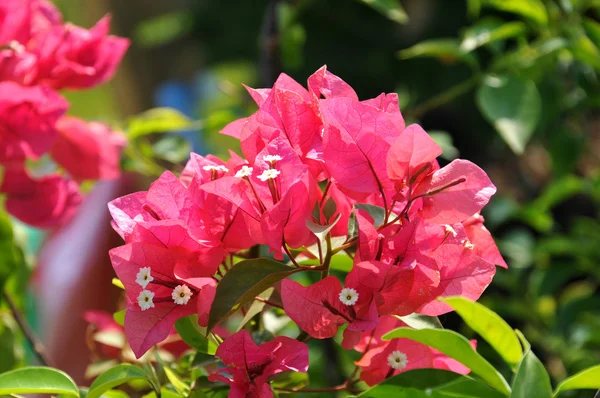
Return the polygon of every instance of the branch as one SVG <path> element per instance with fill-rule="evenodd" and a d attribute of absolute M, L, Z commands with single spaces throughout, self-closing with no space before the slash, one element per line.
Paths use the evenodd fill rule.
<path fill-rule="evenodd" d="M 270 0 L 265 13 L 261 34 L 260 51 L 260 59 L 259 63 L 261 75 L 261 84 L 264 88 L 272 86 L 281 71 L 281 64 L 279 56 L 279 31 L 277 9 L 279 0 Z"/>
<path fill-rule="evenodd" d="M 45 348 L 45 347 L 25 320 L 23 316 L 16 306 L 13 300 L 10 296 L 7 291 L 4 291 L 4 296 L 7 303 L 13 316 L 33 350 L 42 365 L 54 367 L 53 363 L 49 357 Z"/>

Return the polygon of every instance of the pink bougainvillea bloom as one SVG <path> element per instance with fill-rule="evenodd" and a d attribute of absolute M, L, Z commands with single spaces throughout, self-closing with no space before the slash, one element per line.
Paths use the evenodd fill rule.
<path fill-rule="evenodd" d="M 439 247 L 433 252 L 433 256 L 440 267 L 440 282 L 434 293 L 434 297 L 457 296 L 462 296 L 471 300 L 476 301 L 491 282 L 495 273 L 495 266 L 475 254 L 468 241 L 464 245 L 444 244 Z M 452 311 L 451 307 L 434 299 L 430 302 L 419 308 L 417 312 L 428 315 L 437 316 Z"/>
<path fill-rule="evenodd" d="M 286 314 L 303 330 L 313 337 L 321 339 L 333 337 L 341 325 L 348 323 L 348 328 L 354 330 L 366 330 L 373 329 L 377 323 L 378 318 L 376 308 L 371 297 L 362 295 L 354 289 L 343 289 L 338 279 L 330 276 L 310 286 L 305 287 L 294 281 L 287 279 L 282 281 L 281 293 L 282 301 Z"/>
<path fill-rule="evenodd" d="M 308 86 L 311 93 L 317 99 L 322 96 L 326 98 L 343 97 L 348 97 L 358 101 L 358 97 L 353 88 L 337 76 L 328 71 L 326 65 L 325 65 L 308 78 Z"/>
<path fill-rule="evenodd" d="M 29 7 L 25 6 L 23 0 L 5 0 L 0 3 L 0 45 L 5 45 L 11 41 L 24 42 L 28 40 L 30 32 L 30 19 L 31 11 Z"/>
<path fill-rule="evenodd" d="M 28 225 L 40 228 L 56 228 L 68 222 L 74 215 L 82 200 L 77 184 L 71 180 L 67 180 L 57 174 L 48 175 L 38 179 L 32 179 L 24 168 L 6 168 L 4 174 L 3 180 L 0 186 L 0 193 L 6 194 L 5 208 L 10 214 Z"/>
<path fill-rule="evenodd" d="M 70 175 L 79 180 L 105 180 L 117 178 L 120 174 L 120 155 L 123 148 L 126 144 L 126 138 L 120 133 L 112 130 L 105 124 L 94 122 L 88 123 L 80 119 L 69 117 L 63 117 L 55 124 L 59 134 L 52 146 L 51 155 L 57 163 L 68 171 Z"/>
<path fill-rule="evenodd" d="M 248 331 L 242 330 L 227 338 L 218 348 L 216 354 L 228 367 L 209 376 L 210 381 L 219 381 L 230 384 L 229 398 L 269 398 L 273 396 L 269 381 L 270 377 L 280 373 L 289 371 L 300 372 L 306 372 L 308 368 L 308 348 L 305 344 L 290 338 L 280 336 L 268 342 L 258 345 L 253 341 Z"/>
<path fill-rule="evenodd" d="M 492 183 L 486 173 L 480 168 L 471 162 L 465 160 L 457 159 L 446 166 L 434 172 L 429 181 L 425 181 L 417 190 L 417 194 L 428 192 L 428 196 L 424 197 L 421 212 L 422 217 L 431 223 L 450 224 L 464 221 L 479 211 L 485 206 L 496 191 L 496 187 Z"/>
<path fill-rule="evenodd" d="M 67 110 L 68 104 L 62 97 L 51 90 L 43 87 L 24 87 L 12 82 L 0 82 L 0 164 L 16 164 L 21 163 L 27 158 L 37 159 L 49 150 L 57 134 L 54 126 L 56 122 Z"/>
<path fill-rule="evenodd" d="M 92 87 L 107 81 L 113 76 L 123 57 L 129 45 L 128 39 L 108 35 L 110 23 L 110 16 L 105 16 L 93 27 L 89 30 L 70 24 L 55 26 L 39 35 L 27 45 L 27 49 L 38 57 L 38 65 L 35 83 L 59 89 L 63 88 L 78 89 Z"/>
<path fill-rule="evenodd" d="M 489 262 L 496 265 L 507 269 L 508 267 L 499 251 L 497 246 L 493 238 L 487 229 L 483 224 L 484 218 L 478 213 L 463 222 L 464 228 L 471 243 L 473 245 L 474 253 Z"/>
<path fill-rule="evenodd" d="M 125 287 L 128 303 L 125 319 L 125 331 L 129 344 L 138 359 L 154 345 L 162 341 L 168 336 L 173 325 L 179 318 L 196 313 L 200 304 L 199 297 L 203 289 L 216 284 L 215 280 L 210 277 L 197 264 L 195 258 L 187 251 L 174 248 L 166 248 L 144 243 L 132 243 L 112 249 L 109 253 L 114 270 Z"/>
<path fill-rule="evenodd" d="M 37 58 L 34 54 L 27 52 L 23 46 L 16 42 L 11 42 L 6 49 L 0 50 L 0 81 L 13 81 L 27 86 L 35 77 L 37 62 Z"/>

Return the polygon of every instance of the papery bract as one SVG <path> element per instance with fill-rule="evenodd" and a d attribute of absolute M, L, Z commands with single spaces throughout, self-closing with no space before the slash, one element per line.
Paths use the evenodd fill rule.
<path fill-rule="evenodd" d="M 258 345 L 253 341 L 248 331 L 242 330 L 228 338 L 217 348 L 216 355 L 229 367 L 209 376 L 209 381 L 220 381 L 230 384 L 230 391 L 228 397 L 233 398 L 239 397 L 256 398 L 268 398 L 274 396 L 268 382 L 270 377 L 282 372 L 290 371 L 301 372 L 306 372 L 308 368 L 308 348 L 305 344 L 287 337 L 277 337 L 271 341 Z M 218 374 L 222 372 L 230 374 L 230 377 Z"/>
<path fill-rule="evenodd" d="M 48 175 L 37 179 L 30 177 L 26 170 L 21 168 L 7 168 L 4 173 L 3 181 L 0 187 L 0 193 L 6 194 L 6 210 L 15 217 L 25 223 L 38 228 L 56 228 L 70 221 L 82 201 L 78 186 L 74 181 L 65 179 L 57 174 Z"/>
<path fill-rule="evenodd" d="M 51 90 L 43 87 L 24 87 L 12 82 L 0 82 L 0 164 L 21 163 L 27 158 L 37 159 L 50 149 L 57 134 L 55 123 L 67 110 L 68 104 L 62 97 Z"/>
<path fill-rule="evenodd" d="M 56 162 L 68 171 L 70 175 L 79 180 L 91 179 L 96 180 L 114 179 L 120 175 L 120 154 L 126 143 L 126 139 L 121 133 L 113 131 L 105 124 L 94 122 L 89 123 L 73 117 L 62 117 L 55 126 L 59 133 L 52 146 L 51 155 Z"/>
<path fill-rule="evenodd" d="M 483 224 L 484 218 L 477 213 L 472 217 L 464 221 L 463 222 L 464 228 L 471 243 L 473 245 L 474 253 L 490 263 L 506 268 L 508 267 L 497 247 L 491 234 Z"/>

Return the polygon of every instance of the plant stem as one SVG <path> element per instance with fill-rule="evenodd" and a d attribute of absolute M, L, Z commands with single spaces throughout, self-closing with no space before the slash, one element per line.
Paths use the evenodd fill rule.
<path fill-rule="evenodd" d="M 264 299 L 260 297 L 255 297 L 254 300 L 264 303 L 277 308 L 283 309 L 283 306 L 280 304 L 273 302 L 269 300 Z"/>
<path fill-rule="evenodd" d="M 321 279 L 325 278 L 329 275 L 329 271 L 331 260 L 333 253 L 331 240 L 331 236 L 328 234 L 326 238 L 326 248 L 327 250 L 323 262 L 322 266 Z"/>
<path fill-rule="evenodd" d="M 4 296 L 6 301 L 15 320 L 32 348 L 38 359 L 42 365 L 54 367 L 53 363 L 49 357 L 45 348 L 45 347 L 25 320 L 23 316 L 16 306 L 13 300 L 10 296 L 7 291 L 4 291 Z"/>
<path fill-rule="evenodd" d="M 475 74 L 474 76 L 456 85 L 416 106 L 407 112 L 411 118 L 418 119 L 428 112 L 445 104 L 450 102 L 471 90 L 481 79 L 481 74 Z"/>

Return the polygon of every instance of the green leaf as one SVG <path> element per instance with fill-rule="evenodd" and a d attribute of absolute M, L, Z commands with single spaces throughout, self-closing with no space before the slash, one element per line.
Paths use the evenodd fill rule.
<path fill-rule="evenodd" d="M 461 51 L 465 52 L 469 52 L 486 45 L 503 40 L 523 35 L 526 31 L 526 25 L 522 22 L 506 22 L 497 18 L 486 18 L 481 20 L 476 24 L 465 30 L 460 47 Z"/>
<path fill-rule="evenodd" d="M 309 384 L 309 377 L 307 373 L 297 372 L 283 372 L 274 376 L 271 385 L 276 388 L 292 388 L 299 389 L 304 387 Z"/>
<path fill-rule="evenodd" d="M 596 47 L 600 48 L 600 23 L 597 22 L 590 18 L 583 18 L 583 26 L 587 34 L 596 46 Z"/>
<path fill-rule="evenodd" d="M 414 313 L 406 316 L 395 316 L 399 319 L 405 323 L 409 326 L 414 329 L 444 329 L 438 317 L 430 316 Z"/>
<path fill-rule="evenodd" d="M 178 319 L 175 324 L 175 328 L 185 343 L 205 354 L 214 355 L 218 346 L 211 339 L 207 337 L 207 329 L 198 325 L 198 318 L 197 314 L 195 314 Z"/>
<path fill-rule="evenodd" d="M 10 371 L 0 374 L 0 395 L 17 394 L 61 394 L 71 396 L 79 397 L 79 391 L 77 386 L 70 376 L 59 370 L 46 367 L 27 367 Z"/>
<path fill-rule="evenodd" d="M 113 318 L 119 325 L 124 326 L 124 322 L 126 311 L 127 310 L 123 310 L 121 311 L 116 312 L 113 314 Z"/>
<path fill-rule="evenodd" d="M 440 156 L 446 160 L 450 161 L 459 157 L 459 150 L 454 146 L 452 136 L 448 132 L 435 130 L 430 130 L 432 131 L 428 131 L 429 136 L 441 147 L 443 152 Z"/>
<path fill-rule="evenodd" d="M 192 150 L 190 142 L 184 137 L 176 135 L 168 135 L 163 137 L 152 145 L 154 157 L 166 160 L 171 163 L 177 164 L 183 162 L 188 158 L 191 151 Z"/>
<path fill-rule="evenodd" d="M 402 24 L 406 24 L 409 20 L 408 16 L 402 6 L 399 0 L 358 0 L 361 2 L 371 7 L 385 16 L 389 19 L 397 23 Z"/>
<path fill-rule="evenodd" d="M 112 284 L 117 287 L 124 290 L 125 288 L 122 282 L 118 278 L 114 277 L 113 279 L 112 277 Z"/>
<path fill-rule="evenodd" d="M 570 390 L 593 389 L 600 389 L 600 365 L 598 365 L 593 367 L 586 369 L 568 378 L 560 383 L 557 387 L 554 393 L 555 396 L 559 394 L 560 392 Z"/>
<path fill-rule="evenodd" d="M 374 225 L 376 228 L 382 225 L 385 219 L 385 209 L 379 206 L 367 204 L 355 204 L 354 208 L 366 211 L 373 219 Z M 358 230 L 359 230 L 355 215 L 353 211 L 350 215 L 348 222 L 348 240 L 354 238 L 358 237 Z"/>
<path fill-rule="evenodd" d="M 134 365 L 128 364 L 121 364 L 110 369 L 98 376 L 91 385 L 88 392 L 87 398 L 100 398 L 104 392 L 122 384 L 135 380 L 145 380 L 150 382 L 146 371 Z"/>
<path fill-rule="evenodd" d="M 446 63 L 454 63 L 459 61 L 464 62 L 473 67 L 477 66 L 477 60 L 472 53 L 466 53 L 462 51 L 458 39 L 435 39 L 422 41 L 411 47 L 398 52 L 398 56 L 402 59 L 421 58 L 425 57 L 430 58 L 435 58 Z"/>
<path fill-rule="evenodd" d="M 255 300 L 250 306 L 241 322 L 238 326 L 237 331 L 240 331 L 251 319 L 262 311 L 266 304 L 261 301 Z M 269 288 L 257 296 L 265 300 L 269 300 L 274 291 L 274 288 Z"/>
<path fill-rule="evenodd" d="M 417 397 L 460 397 L 469 398 L 473 397 L 498 398 L 504 397 L 504 395 L 494 390 L 488 386 L 467 376 L 461 375 L 450 371 L 438 369 L 417 369 L 404 372 L 388 379 L 359 395 L 359 397 L 379 398 L 396 397 L 404 397 L 408 398 Z"/>
<path fill-rule="evenodd" d="M 198 123 L 194 123 L 188 118 L 177 110 L 169 108 L 155 108 L 144 112 L 130 119 L 129 122 L 127 135 L 130 140 L 138 138 L 145 135 L 175 131 L 195 128 L 199 127 Z"/>
<path fill-rule="evenodd" d="M 541 0 L 483 0 L 482 4 L 484 7 L 493 8 L 501 11 L 519 15 L 529 19 L 541 25 L 546 25 L 548 22 L 548 14 L 546 8 Z"/>
<path fill-rule="evenodd" d="M 519 366 L 512 384 L 512 389 L 511 398 L 552 397 L 552 390 L 549 376 L 543 365 L 531 350 L 528 347 Z"/>
<path fill-rule="evenodd" d="M 0 210 L 0 292 L 3 291 L 5 282 L 12 273 L 17 267 L 19 262 L 18 257 L 15 251 L 16 249 L 14 245 L 12 224 L 8 216 L 5 212 Z"/>
<path fill-rule="evenodd" d="M 190 392 L 190 386 L 185 383 L 172 369 L 170 369 L 168 365 L 163 365 L 163 368 L 168 379 L 171 384 L 178 393 L 183 396 L 188 396 Z"/>
<path fill-rule="evenodd" d="M 495 349 L 508 364 L 515 365 L 522 359 L 523 353 L 520 343 L 517 336 L 511 327 L 499 316 L 494 312 L 482 305 L 478 303 L 470 301 L 462 297 L 449 297 L 440 300 L 452 307 L 461 317 L 469 327 L 477 333 Z"/>
<path fill-rule="evenodd" d="M 276 261 L 265 258 L 254 259 L 242 261 L 234 265 L 231 270 L 226 273 L 222 280 L 218 283 L 215 297 L 209 317 L 208 328 L 209 332 L 216 325 L 229 316 L 238 310 L 241 306 L 254 299 L 255 296 L 261 293 L 279 281 L 303 269 L 293 268 Z"/>
<path fill-rule="evenodd" d="M 493 124 L 509 147 L 517 154 L 522 154 L 540 119 L 541 109 L 541 101 L 539 93 L 534 82 L 513 76 L 498 77 L 494 76 L 488 76 L 477 91 L 477 103 L 481 112 L 488 121 Z"/>
<path fill-rule="evenodd" d="M 194 22 L 193 15 L 183 10 L 164 13 L 162 13 L 155 17 L 141 21 L 135 25 L 133 35 L 134 40 L 136 44 L 142 47 L 149 48 L 165 45 L 181 38 L 192 30 L 194 26 Z"/>
<path fill-rule="evenodd" d="M 472 373 L 478 376 L 485 381 L 492 387 L 502 393 L 507 395 L 511 392 L 508 384 L 499 372 L 477 352 L 473 348 L 467 339 L 454 331 L 442 329 L 424 329 L 418 330 L 407 328 L 399 328 L 390 332 L 383 336 L 383 340 L 390 340 L 394 338 L 407 338 L 429 346 L 458 361 L 471 369 Z"/>

